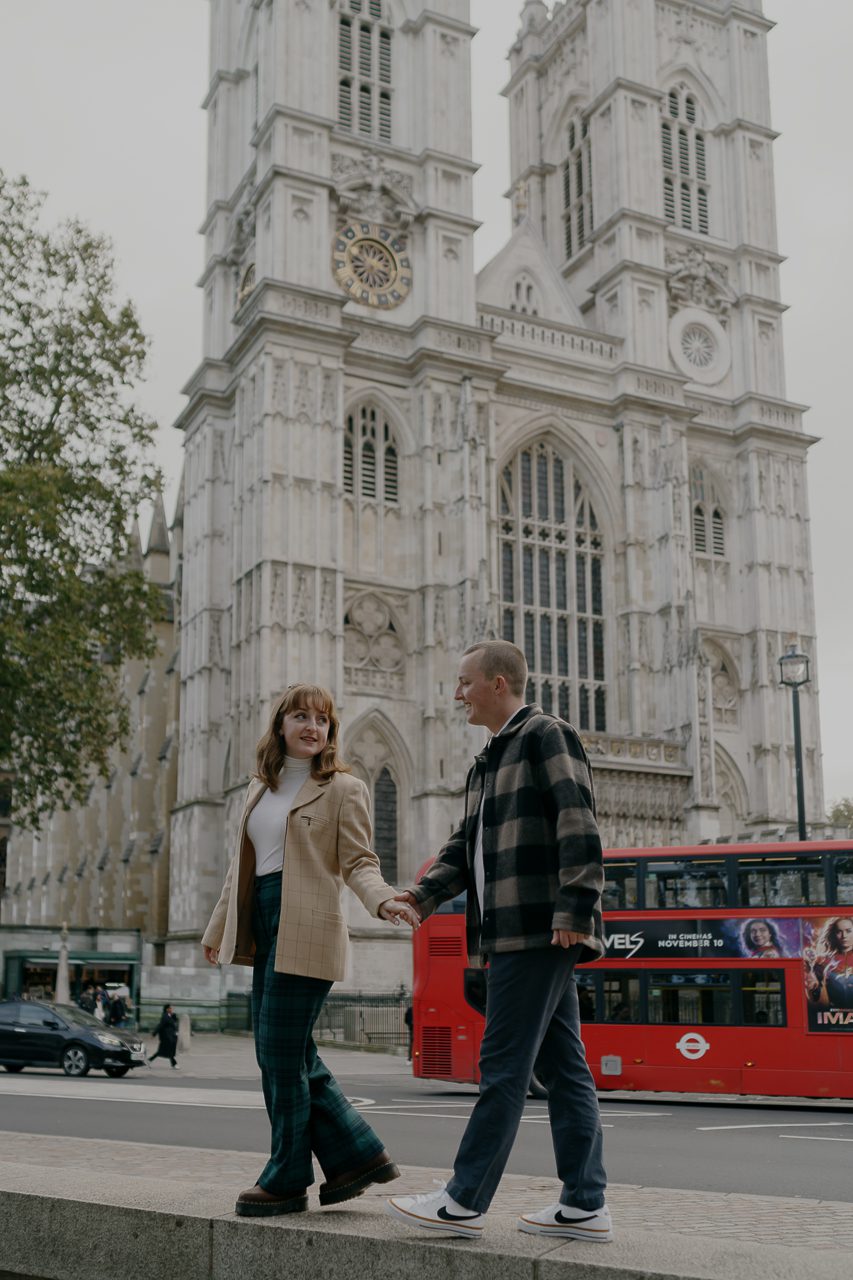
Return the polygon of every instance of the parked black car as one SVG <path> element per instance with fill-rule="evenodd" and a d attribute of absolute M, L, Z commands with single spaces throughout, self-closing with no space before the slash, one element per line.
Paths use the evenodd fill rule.
<path fill-rule="evenodd" d="M 119 1077 L 145 1062 L 144 1046 L 136 1033 L 109 1026 L 74 1005 L 48 1004 L 36 1000 L 0 1000 L 0 1063 L 8 1072 L 19 1072 L 26 1066 L 61 1067 L 67 1076 L 85 1076 L 91 1068 L 104 1070 L 108 1076 Z"/>

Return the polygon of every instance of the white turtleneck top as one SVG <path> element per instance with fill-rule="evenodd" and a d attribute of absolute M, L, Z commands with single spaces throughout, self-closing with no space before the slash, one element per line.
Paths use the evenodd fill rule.
<path fill-rule="evenodd" d="M 312 758 L 300 759 L 287 756 L 278 777 L 278 787 L 276 791 L 266 790 L 250 814 L 247 827 L 247 833 L 255 851 L 255 876 L 268 875 L 282 870 L 288 817 L 297 795 L 310 773 Z"/>

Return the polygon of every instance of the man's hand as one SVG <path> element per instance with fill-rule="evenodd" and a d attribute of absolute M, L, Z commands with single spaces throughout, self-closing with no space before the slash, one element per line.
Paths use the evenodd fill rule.
<path fill-rule="evenodd" d="M 553 930 L 552 935 L 551 945 L 560 946 L 565 949 L 578 944 L 591 943 L 592 939 L 587 935 L 581 933 L 565 930 Z"/>
<path fill-rule="evenodd" d="M 407 895 L 398 895 L 397 897 L 384 901 L 380 906 L 378 911 L 379 917 L 398 925 L 402 921 L 410 925 L 414 931 L 420 926 L 420 916 L 408 901 Z"/>
<path fill-rule="evenodd" d="M 207 946 L 203 946 L 203 950 L 204 956 L 207 962 L 212 965 L 217 965 L 219 961 L 219 948 L 215 949 Z"/>
<path fill-rule="evenodd" d="M 421 916 L 417 899 L 411 891 L 404 891 L 401 893 L 397 894 L 392 901 L 405 903 L 414 908 L 420 922 Z"/>

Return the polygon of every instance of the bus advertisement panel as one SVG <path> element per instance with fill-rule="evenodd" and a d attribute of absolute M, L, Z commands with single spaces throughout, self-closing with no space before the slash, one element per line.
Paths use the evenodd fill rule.
<path fill-rule="evenodd" d="M 803 975 L 808 1013 L 808 1029 L 815 1032 L 846 1032 L 853 1035 L 853 916 L 836 916 L 803 920 Z"/>
<path fill-rule="evenodd" d="M 668 957 L 683 959 L 716 958 L 731 958 L 757 960 L 774 960 L 798 957 L 801 953 L 800 923 L 798 919 L 775 917 L 666 919 L 629 917 L 608 921 L 605 926 L 606 958 L 624 960 Z"/>

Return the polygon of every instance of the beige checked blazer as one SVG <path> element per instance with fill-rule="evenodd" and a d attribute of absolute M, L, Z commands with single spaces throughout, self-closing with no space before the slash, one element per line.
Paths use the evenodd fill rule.
<path fill-rule="evenodd" d="M 345 977 L 349 932 L 341 910 L 341 893 L 344 882 L 355 892 L 372 916 L 377 916 L 380 905 L 398 892 L 381 878 L 379 860 L 370 847 L 372 835 L 366 786 L 352 775 L 337 772 L 329 781 L 319 782 L 310 776 L 298 792 L 287 822 L 282 883 L 282 905 L 274 965 L 275 970 L 337 982 Z M 248 817 L 267 787 L 258 780 L 251 781 L 237 836 L 236 850 L 220 896 L 202 940 L 203 945 L 219 950 L 219 962 L 253 965 L 255 948 L 251 925 L 255 862 L 254 850 L 247 834 Z"/>

